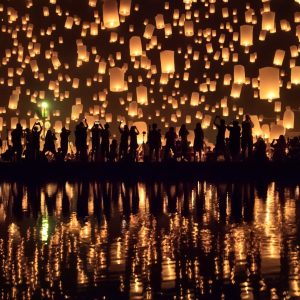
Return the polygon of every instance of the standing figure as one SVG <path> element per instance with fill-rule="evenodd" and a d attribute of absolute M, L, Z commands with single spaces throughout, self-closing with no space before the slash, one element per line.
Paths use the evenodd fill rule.
<path fill-rule="evenodd" d="M 159 154 L 161 146 L 161 134 L 157 127 L 157 124 L 155 123 L 152 124 L 152 129 L 149 130 L 149 136 L 148 136 L 150 155 L 150 161 L 152 161 L 153 155 L 154 152 L 155 161 L 159 162 Z"/>
<path fill-rule="evenodd" d="M 48 129 L 45 137 L 45 141 L 43 151 L 44 155 L 46 152 L 50 152 L 55 155 L 56 154 L 55 143 L 55 142 L 57 139 L 54 132 L 53 132 L 49 129 Z"/>
<path fill-rule="evenodd" d="M 110 146 L 109 161 L 111 162 L 115 162 L 117 161 L 118 151 L 117 152 L 118 148 L 118 144 L 116 139 L 113 139 Z"/>
<path fill-rule="evenodd" d="M 217 127 L 218 131 L 216 139 L 215 151 L 217 156 L 220 155 L 224 155 L 226 146 L 225 145 L 225 137 L 226 127 L 225 120 L 220 118 L 220 116 L 216 116 L 214 121 L 214 125 Z"/>
<path fill-rule="evenodd" d="M 202 152 L 204 147 L 204 133 L 200 123 L 198 122 L 194 130 L 194 137 L 195 135 L 194 142 L 194 146 L 193 144 L 194 152 L 194 161 L 196 161 L 196 154 L 199 153 L 199 161 L 201 161 Z"/>
<path fill-rule="evenodd" d="M 127 125 L 125 124 L 123 128 L 121 128 L 121 121 L 119 124 L 119 131 L 121 135 L 120 139 L 119 154 L 119 158 L 122 159 L 126 159 L 128 152 L 128 145 L 129 133 L 129 129 Z"/>
<path fill-rule="evenodd" d="M 94 161 L 96 161 L 99 154 L 100 146 L 101 128 L 100 130 L 99 123 L 95 122 L 92 128 L 91 127 L 92 142 L 91 159 Z"/>
<path fill-rule="evenodd" d="M 273 140 L 270 146 L 274 149 L 272 160 L 275 162 L 281 162 L 285 160 L 286 158 L 286 152 L 287 144 L 284 136 L 282 135 L 281 134 L 277 140 Z"/>
<path fill-rule="evenodd" d="M 168 131 L 166 132 L 165 136 L 166 142 L 164 155 L 164 159 L 167 160 L 170 156 L 170 151 L 172 151 L 174 156 L 176 156 L 176 149 L 175 142 L 176 144 L 177 135 L 174 127 L 170 127 Z"/>
<path fill-rule="evenodd" d="M 64 127 L 63 126 L 60 136 L 60 145 L 62 157 L 62 160 L 64 160 L 68 152 L 69 137 L 71 132 Z"/>
<path fill-rule="evenodd" d="M 242 123 L 242 136 L 241 140 L 242 152 L 243 161 L 244 160 L 248 157 L 249 158 L 251 158 L 253 149 L 253 142 L 252 129 L 254 126 L 254 125 L 249 115 L 247 115 L 246 114 L 245 119 Z M 248 156 L 247 154 L 248 151 Z"/>
<path fill-rule="evenodd" d="M 80 122 L 76 127 L 75 134 L 76 156 L 81 160 L 79 161 L 87 161 L 87 133 L 88 125 L 86 121 L 86 119 L 84 119 L 84 122 Z"/>
<path fill-rule="evenodd" d="M 240 135 L 241 129 L 238 121 L 234 120 L 232 123 L 232 126 L 227 126 L 227 128 L 229 131 L 229 150 L 231 158 L 234 161 L 238 160 L 240 153 Z"/>
<path fill-rule="evenodd" d="M 20 123 L 19 122 L 16 126 L 16 128 L 11 132 L 12 144 L 12 148 L 13 154 L 17 155 L 16 156 L 16 160 L 19 161 L 21 160 L 22 154 L 22 143 L 23 131 L 22 127 Z"/>
<path fill-rule="evenodd" d="M 100 125 L 101 129 L 101 151 L 102 157 L 104 161 L 109 158 L 109 140 L 110 136 L 109 125 L 110 124 L 106 123 L 103 129 L 102 125 Z"/>
<path fill-rule="evenodd" d="M 32 149 L 33 157 L 34 160 L 38 160 L 40 156 L 40 136 L 43 128 L 40 122 L 35 122 L 31 131 L 31 143 L 32 143 L 30 147 Z"/>
<path fill-rule="evenodd" d="M 181 140 L 181 156 L 183 159 L 187 159 L 188 157 L 188 143 L 187 136 L 189 135 L 189 131 L 187 129 L 185 124 L 182 124 L 182 125 L 179 131 L 179 136 Z"/>
<path fill-rule="evenodd" d="M 136 126 L 131 126 L 129 133 L 130 139 L 130 156 L 131 160 L 135 162 L 136 161 L 137 153 L 138 146 L 137 137 L 139 134 L 139 132 Z"/>

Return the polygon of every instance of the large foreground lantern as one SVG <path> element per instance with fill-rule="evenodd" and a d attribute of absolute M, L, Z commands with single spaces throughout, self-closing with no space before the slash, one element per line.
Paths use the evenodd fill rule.
<path fill-rule="evenodd" d="M 103 16 L 104 26 L 107 28 L 115 28 L 119 26 L 120 24 L 118 9 L 118 5 L 116 0 L 105 0 L 103 4 Z"/>
<path fill-rule="evenodd" d="M 176 72 L 175 71 L 175 66 L 174 51 L 170 50 L 160 51 L 161 72 L 164 74 L 168 74 Z"/>
<path fill-rule="evenodd" d="M 300 84 L 300 66 L 293 66 L 295 67 L 291 68 L 291 82 L 292 84 L 296 84 L 296 85 Z"/>
<path fill-rule="evenodd" d="M 259 84 L 260 90 L 260 99 L 264 99 L 269 100 L 276 99 L 280 97 L 280 84 L 279 69 L 274 67 L 267 67 L 259 69 L 260 85 Z"/>
<path fill-rule="evenodd" d="M 138 36 L 134 36 L 130 38 L 130 56 L 141 56 L 142 54 L 142 45 L 141 38 Z"/>

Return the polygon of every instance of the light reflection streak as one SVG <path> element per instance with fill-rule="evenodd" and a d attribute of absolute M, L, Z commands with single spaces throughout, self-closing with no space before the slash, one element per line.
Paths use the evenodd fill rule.
<path fill-rule="evenodd" d="M 115 297 L 155 299 L 156 295 L 184 295 L 191 300 L 205 294 L 217 297 L 228 297 L 219 287 L 223 284 L 238 287 L 241 299 L 253 299 L 268 289 L 273 297 L 300 297 L 299 232 L 299 187 L 288 188 L 275 184 L 260 186 L 222 184 L 217 186 L 202 182 L 173 184 L 155 183 L 94 183 L 73 183 L 30 186 L 14 184 L 13 188 L 7 183 L 0 184 L 0 265 L 2 272 L 0 276 L 0 293 L 2 298 L 18 297 L 22 294 L 29 298 L 38 293 L 41 297 L 63 295 L 70 297 L 91 286 L 104 295 L 109 295 L 103 284 L 113 285 Z M 287 280 L 274 289 L 276 283 L 283 275 Z M 5 289 L 4 282 L 9 282 L 10 289 Z"/>

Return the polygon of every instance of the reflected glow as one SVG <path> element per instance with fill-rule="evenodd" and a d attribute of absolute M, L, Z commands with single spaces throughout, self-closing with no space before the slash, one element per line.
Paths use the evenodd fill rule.
<path fill-rule="evenodd" d="M 53 184 L 39 186 L 27 186 L 23 184 L 0 183 L 0 264 L 2 272 L 0 276 L 0 293 L 2 298 L 17 298 L 24 294 L 29 298 L 37 294 L 42 298 L 60 295 L 72 298 L 79 293 L 94 299 L 93 289 L 104 297 L 136 299 L 156 299 L 158 294 L 168 298 L 177 295 L 186 299 L 194 299 L 201 296 L 229 299 L 234 299 L 233 291 L 238 291 L 241 299 L 254 299 L 268 291 L 273 299 L 300 296 L 300 254 L 298 242 L 299 186 L 285 187 L 274 183 L 267 185 L 238 184 L 178 183 L 136 183 L 85 182 L 81 183 Z M 220 294 L 223 285 L 229 286 Z"/>

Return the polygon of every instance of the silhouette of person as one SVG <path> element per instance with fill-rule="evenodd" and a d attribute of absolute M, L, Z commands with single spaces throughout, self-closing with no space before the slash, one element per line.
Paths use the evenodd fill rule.
<path fill-rule="evenodd" d="M 63 126 L 60 136 L 60 144 L 62 159 L 63 161 L 66 156 L 68 152 L 68 148 L 69 138 L 71 132 L 64 127 Z"/>
<path fill-rule="evenodd" d="M 241 129 L 238 121 L 234 120 L 232 123 L 232 126 L 227 126 L 227 128 L 229 131 L 229 149 L 230 155 L 232 160 L 235 161 L 239 158 L 240 152 L 240 135 Z"/>
<path fill-rule="evenodd" d="M 12 144 L 12 150 L 13 152 L 16 156 L 16 160 L 19 161 L 21 160 L 22 154 L 22 143 L 23 131 L 22 127 L 20 123 L 19 122 L 16 126 L 16 128 L 11 132 Z"/>
<path fill-rule="evenodd" d="M 179 136 L 181 140 L 181 155 L 183 159 L 187 159 L 188 157 L 188 142 L 187 138 L 189 134 L 189 131 L 187 129 L 185 124 L 182 124 L 180 129 L 179 132 Z"/>
<path fill-rule="evenodd" d="M 268 158 L 266 154 L 266 144 L 263 138 L 259 137 L 254 145 L 254 150 L 253 157 L 255 162 L 263 162 L 268 160 Z"/>
<path fill-rule="evenodd" d="M 36 122 L 33 126 L 32 130 L 31 131 L 31 141 L 32 145 L 29 147 L 32 147 L 33 157 L 34 160 L 37 160 L 40 156 L 40 136 L 43 128 L 40 122 Z"/>
<path fill-rule="evenodd" d="M 174 127 L 171 126 L 167 132 L 166 131 L 165 137 L 166 141 L 165 150 L 164 158 L 167 159 L 170 157 L 170 151 L 172 151 L 175 156 L 176 152 L 176 149 L 175 144 L 177 137 L 177 135 Z"/>
<path fill-rule="evenodd" d="M 127 157 L 128 151 L 128 145 L 129 133 L 129 129 L 127 125 L 125 124 L 123 128 L 121 128 L 121 121 L 119 124 L 119 131 L 121 135 L 120 139 L 119 156 L 120 159 L 124 159 Z"/>
<path fill-rule="evenodd" d="M 284 136 L 282 135 L 281 134 L 277 140 L 273 140 L 270 146 L 273 148 L 274 152 L 273 151 L 273 156 L 272 158 L 274 162 L 281 162 L 285 160 L 286 158 L 286 152 L 287 144 Z"/>
<path fill-rule="evenodd" d="M 194 152 L 194 161 L 196 161 L 196 156 L 198 152 L 199 155 L 199 161 L 201 161 L 202 151 L 204 147 L 204 133 L 200 123 L 198 122 L 194 130 L 194 146 L 193 144 Z"/>
<path fill-rule="evenodd" d="M 28 160 L 33 159 L 33 155 L 32 142 L 32 133 L 30 129 L 31 128 L 26 128 L 24 132 L 25 138 L 25 159 Z"/>
<path fill-rule="evenodd" d="M 245 119 L 242 123 L 242 135 L 241 140 L 242 152 L 242 156 L 244 160 L 247 158 L 247 154 L 246 156 L 247 150 L 248 152 L 248 158 L 251 158 L 253 149 L 253 142 L 252 129 L 254 126 L 254 125 L 249 115 L 247 115 L 246 114 Z"/>
<path fill-rule="evenodd" d="M 100 125 L 101 129 L 101 149 L 102 157 L 104 161 L 109 158 L 109 140 L 110 136 L 109 125 L 110 124 L 106 123 L 103 129 L 102 125 Z"/>
<path fill-rule="evenodd" d="M 157 127 L 157 124 L 155 123 L 152 124 L 152 129 L 149 130 L 149 136 L 148 136 L 150 155 L 150 159 L 151 161 L 154 153 L 154 155 L 155 161 L 159 162 L 159 154 L 161 146 L 161 134 Z"/>
<path fill-rule="evenodd" d="M 109 159 L 110 162 L 115 162 L 117 161 L 118 151 L 117 152 L 118 148 L 118 144 L 116 139 L 113 139 L 110 146 Z"/>
<path fill-rule="evenodd" d="M 130 156 L 132 160 L 132 161 L 136 161 L 137 156 L 137 152 L 138 146 L 137 137 L 139 134 L 139 132 L 136 126 L 131 126 L 129 133 L 130 139 Z"/>
<path fill-rule="evenodd" d="M 77 151 L 77 158 L 79 155 L 80 161 L 86 161 L 87 159 L 87 133 L 88 125 L 86 121 L 86 119 L 84 119 L 84 122 L 80 122 L 76 127 L 75 134 L 75 143 Z"/>
<path fill-rule="evenodd" d="M 220 155 L 224 155 L 225 153 L 225 137 L 226 127 L 225 120 L 220 118 L 220 116 L 216 116 L 213 124 L 217 127 L 218 131 L 216 139 L 215 151 L 217 156 Z"/>
<path fill-rule="evenodd" d="M 45 142 L 44 146 L 43 153 L 50 152 L 53 154 L 56 154 L 55 143 L 55 142 L 57 139 L 54 133 L 49 129 L 48 128 L 45 138 Z"/>
<path fill-rule="evenodd" d="M 99 123 L 95 122 L 91 130 L 92 140 L 92 146 L 91 159 L 95 161 L 96 161 L 99 153 L 100 145 L 101 130 L 99 126 Z"/>

